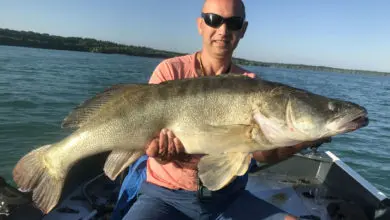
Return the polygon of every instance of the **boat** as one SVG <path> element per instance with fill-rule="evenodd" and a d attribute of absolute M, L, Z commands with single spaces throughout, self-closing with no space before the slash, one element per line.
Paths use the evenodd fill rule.
<path fill-rule="evenodd" d="M 287 159 L 271 165 L 256 166 L 254 169 L 250 170 L 247 188 L 252 194 L 290 213 L 305 219 L 321 220 L 325 219 L 384 220 L 390 220 L 390 202 L 389 198 L 356 172 L 333 153 L 329 151 L 315 151 L 307 150 L 296 154 Z M 0 219 L 31 219 L 56 220 L 71 219 L 82 220 L 109 219 L 115 206 L 123 175 L 117 181 L 112 181 L 105 176 L 102 169 L 107 154 L 100 154 L 82 161 L 72 169 L 68 178 L 59 204 L 49 213 L 44 215 L 32 205 L 30 194 L 18 191 L 9 185 L 0 187 L 0 195 L 4 194 L 2 203 L 0 197 Z M 8 186 L 8 200 L 4 198 L 5 192 Z M 24 198 L 23 202 L 16 204 L 15 200 Z M 10 202 L 13 198 L 14 203 Z"/>

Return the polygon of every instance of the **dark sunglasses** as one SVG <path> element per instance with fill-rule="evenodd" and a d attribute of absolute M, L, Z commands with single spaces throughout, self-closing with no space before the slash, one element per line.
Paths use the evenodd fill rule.
<path fill-rule="evenodd" d="M 220 27 L 223 23 L 225 23 L 228 29 L 232 31 L 236 31 L 241 29 L 242 28 L 244 23 L 244 19 L 243 17 L 235 16 L 227 18 L 225 18 L 219 15 L 211 13 L 201 13 L 201 15 L 207 25 L 211 27 L 216 28 Z"/>

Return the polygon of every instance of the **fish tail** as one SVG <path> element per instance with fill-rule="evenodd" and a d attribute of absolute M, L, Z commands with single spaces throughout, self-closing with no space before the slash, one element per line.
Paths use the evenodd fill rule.
<path fill-rule="evenodd" d="M 58 175 L 50 169 L 50 164 L 46 160 L 45 155 L 49 147 L 52 147 L 52 145 L 46 145 L 32 151 L 19 160 L 15 167 L 13 171 L 13 177 L 15 182 L 18 186 L 20 190 L 25 191 L 33 191 L 32 198 L 34 202 L 42 212 L 47 213 L 56 206 L 60 197 L 64 182 L 64 178 L 63 175 Z"/>

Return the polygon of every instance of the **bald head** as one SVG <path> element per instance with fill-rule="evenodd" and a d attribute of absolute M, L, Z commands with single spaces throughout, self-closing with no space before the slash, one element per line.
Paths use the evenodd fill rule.
<path fill-rule="evenodd" d="M 229 11 L 233 11 L 235 15 L 240 16 L 242 16 L 245 20 L 245 14 L 246 16 L 245 10 L 245 6 L 242 0 L 205 0 L 202 8 L 202 12 L 215 12 L 216 9 L 220 9 Z"/>
<path fill-rule="evenodd" d="M 198 17 L 197 20 L 198 30 L 203 39 L 202 53 L 208 54 L 208 56 L 221 60 L 231 60 L 232 55 L 240 40 L 244 37 L 248 24 L 245 20 L 245 8 L 242 0 L 205 0 L 202 9 L 202 16 Z"/>

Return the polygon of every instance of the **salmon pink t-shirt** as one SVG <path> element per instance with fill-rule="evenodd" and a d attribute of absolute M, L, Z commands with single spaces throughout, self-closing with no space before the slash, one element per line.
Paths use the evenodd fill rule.
<path fill-rule="evenodd" d="M 183 162 L 175 161 L 164 164 L 158 163 L 154 158 L 150 157 L 148 158 L 147 163 L 146 181 L 163 187 L 176 190 L 179 189 L 194 191 L 198 190 L 197 171 L 188 167 L 188 163 L 197 164 L 201 156 L 194 155 L 190 161 Z M 156 68 L 149 81 L 150 84 L 157 84 L 164 81 L 194 77 L 198 77 L 196 69 L 199 69 L 196 59 L 197 53 L 190 54 L 167 59 L 161 62 Z M 230 71 L 232 73 L 243 74 L 254 78 L 256 75 L 243 69 L 236 65 L 232 64 Z"/>

